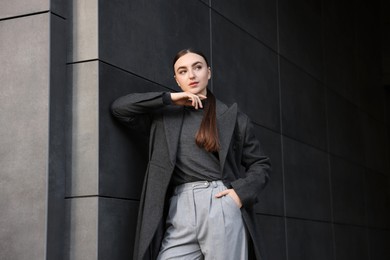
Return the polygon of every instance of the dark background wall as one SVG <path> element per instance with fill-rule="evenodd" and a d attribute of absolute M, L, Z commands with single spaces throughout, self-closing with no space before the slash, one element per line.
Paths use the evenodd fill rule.
<path fill-rule="evenodd" d="M 389 160 L 388 123 L 385 119 L 386 93 L 382 81 L 380 4 L 376 2 L 357 1 L 353 6 L 345 1 L 289 1 L 285 0 L 239 1 L 131 1 L 101 1 L 99 7 L 99 49 L 100 87 L 107 105 L 114 98 L 123 94 L 140 91 L 168 91 L 177 89 L 172 77 L 171 59 L 178 50 L 190 46 L 202 49 L 210 57 L 213 73 L 211 88 L 220 99 L 228 103 L 238 102 L 240 108 L 254 120 L 257 133 L 271 157 L 274 168 L 270 185 L 261 197 L 257 210 L 259 223 L 263 228 L 268 259 L 388 259 L 390 253 L 385 245 L 389 245 Z M 145 160 L 139 158 L 139 144 L 135 142 L 136 137 L 129 135 L 114 123 L 108 121 L 99 128 L 117 143 L 104 141 L 104 157 L 100 175 L 100 191 L 108 197 L 127 199 L 129 203 L 137 204 Z M 121 151 L 112 156 L 108 155 L 119 147 Z"/>
<path fill-rule="evenodd" d="M 0 4 L 0 29 L 1 77 L 6 79 L 0 98 L 6 109 L 1 115 L 0 137 L 1 164 L 0 215 L 0 259 L 31 259 L 27 252 L 33 252 L 35 259 L 131 259 L 138 205 L 146 165 L 147 141 L 145 137 L 132 136 L 110 116 L 109 105 L 116 97 L 133 92 L 160 91 L 176 91 L 171 65 L 172 56 L 179 50 L 190 46 L 203 50 L 210 59 L 213 75 L 210 87 L 219 99 L 227 103 L 237 102 L 241 110 L 248 114 L 255 123 L 257 134 L 273 163 L 272 179 L 256 207 L 258 221 L 263 231 L 266 259 L 284 260 L 321 259 L 390 259 L 390 223 L 390 159 L 390 105 L 389 82 L 387 17 L 389 6 L 385 1 L 356 1 L 352 4 L 346 1 L 326 0 L 189 0 L 154 1 L 104 0 L 36 1 L 21 6 L 18 1 Z M 32 107 L 34 118 L 23 112 Z M 63 55 L 66 48 L 67 52 L 66 69 Z M 26 108 L 15 111 L 22 103 Z M 68 33 L 64 41 L 64 27 Z M 10 247 L 18 240 L 17 247 Z"/>

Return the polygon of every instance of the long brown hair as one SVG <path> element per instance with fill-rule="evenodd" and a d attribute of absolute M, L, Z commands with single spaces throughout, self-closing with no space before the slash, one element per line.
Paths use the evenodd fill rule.
<path fill-rule="evenodd" d="M 219 137 L 217 128 L 216 111 L 216 101 L 215 97 L 211 91 L 207 88 L 207 102 L 205 102 L 203 118 L 195 137 L 196 144 L 200 147 L 204 148 L 207 152 L 218 152 L 220 149 Z M 204 58 L 206 63 L 207 67 L 210 67 L 206 56 L 201 52 L 190 48 L 179 51 L 173 59 L 173 67 L 178 59 L 188 53 L 194 53 L 199 55 Z"/>

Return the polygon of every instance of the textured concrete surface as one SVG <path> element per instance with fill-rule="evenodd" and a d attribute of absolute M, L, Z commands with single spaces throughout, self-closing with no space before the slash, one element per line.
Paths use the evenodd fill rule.
<path fill-rule="evenodd" d="M 0 122 L 0 245 L 0 259 L 44 259 L 46 247 L 47 195 L 49 142 L 49 59 L 49 14 L 42 14 L 23 18 L 0 21 L 0 58 L 2 65 L 0 72 L 1 84 L 0 101 L 1 105 Z"/>
<path fill-rule="evenodd" d="M 90 197 L 86 198 L 67 199 L 67 207 L 68 215 L 67 222 L 68 230 L 66 238 L 67 241 L 64 249 L 65 255 L 65 259 L 73 260 L 90 259 L 98 259 L 98 238 L 99 240 L 98 231 L 98 224 L 99 218 L 98 214 L 99 206 L 99 201 L 98 197 Z"/>
<path fill-rule="evenodd" d="M 98 195 L 99 155 L 99 131 L 98 127 L 99 121 L 99 116 L 98 67 L 98 61 L 75 64 L 68 68 L 72 79 L 69 83 L 72 88 L 72 137 L 71 160 L 71 172 L 67 177 L 67 196 Z"/>
<path fill-rule="evenodd" d="M 28 1 L 28 3 L 25 2 L 27 1 L 19 0 L 16 0 L 12 1 L 0 1 L 0 18 L 7 18 L 15 16 L 18 16 L 40 12 L 48 11 L 50 7 L 50 0 L 38 0 Z"/>
<path fill-rule="evenodd" d="M 69 13 L 70 24 L 69 29 L 70 32 L 68 40 L 68 62 L 74 62 L 88 60 L 98 58 L 98 32 L 99 28 L 98 17 L 98 0 L 72 0 L 72 7 Z"/>
<path fill-rule="evenodd" d="M 67 87 L 66 78 L 66 54 L 67 24 L 66 20 L 59 16 L 51 13 L 50 16 L 50 91 L 49 104 L 50 108 L 49 115 L 50 120 L 49 125 L 49 151 L 48 164 L 49 170 L 48 174 L 47 203 L 47 241 L 46 250 L 48 259 L 63 259 L 64 234 L 65 230 L 64 226 L 65 218 L 65 177 L 69 171 L 67 167 L 68 163 L 67 154 L 70 148 L 70 140 L 69 136 L 70 130 L 70 92 Z"/>

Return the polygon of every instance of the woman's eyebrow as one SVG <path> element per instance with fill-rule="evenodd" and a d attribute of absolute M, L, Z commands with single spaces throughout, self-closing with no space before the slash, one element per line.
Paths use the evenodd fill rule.
<path fill-rule="evenodd" d="M 195 66 L 199 64 L 204 64 L 200 61 L 197 61 L 191 65 L 191 67 Z M 185 69 L 188 67 L 184 66 L 179 66 L 181 67 L 178 67 L 176 71 L 179 71 L 181 69 Z"/>
<path fill-rule="evenodd" d="M 194 63 L 193 62 L 192 67 L 197 65 L 200 64 L 202 65 L 202 62 L 200 61 L 198 61 Z"/>

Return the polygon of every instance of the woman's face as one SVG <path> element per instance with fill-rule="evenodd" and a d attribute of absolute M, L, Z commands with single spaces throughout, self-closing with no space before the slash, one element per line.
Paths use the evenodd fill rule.
<path fill-rule="evenodd" d="M 211 72 L 210 67 L 207 66 L 205 59 L 201 56 L 197 54 L 193 53 L 187 53 L 178 59 L 174 65 L 175 75 L 176 81 L 184 93 L 185 92 L 190 92 L 194 94 L 201 94 L 206 95 L 208 82 L 211 76 Z"/>

